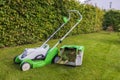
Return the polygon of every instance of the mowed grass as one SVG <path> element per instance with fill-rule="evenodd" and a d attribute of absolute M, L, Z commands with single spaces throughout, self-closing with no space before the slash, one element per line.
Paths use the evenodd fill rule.
<path fill-rule="evenodd" d="M 0 80 L 120 80 L 120 43 L 117 33 L 100 32 L 98 33 L 82 34 L 68 37 L 63 41 L 64 42 L 57 47 L 59 47 L 63 45 L 81 45 L 85 47 L 83 62 L 82 66 L 78 67 L 73 67 L 55 64 L 51 64 L 43 67 L 32 69 L 31 69 L 28 71 L 24 72 L 20 70 L 20 66 L 13 63 L 13 58 L 17 55 L 21 54 L 25 48 L 32 47 L 36 47 L 41 45 L 43 43 L 41 42 L 34 44 L 32 44 L 20 46 L 15 47 L 5 48 L 0 49 Z M 49 43 L 51 46 L 55 44 L 58 41 L 56 40 L 51 40 Z"/>

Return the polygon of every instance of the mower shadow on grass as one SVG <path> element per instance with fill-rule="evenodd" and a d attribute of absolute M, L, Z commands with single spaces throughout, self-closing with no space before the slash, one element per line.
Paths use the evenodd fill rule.
<path fill-rule="evenodd" d="M 14 68 L 15 70 L 22 71 L 20 69 L 20 65 L 18 63 L 17 65 L 13 63 L 10 65 L 12 65 L 11 68 L 15 67 Z"/>

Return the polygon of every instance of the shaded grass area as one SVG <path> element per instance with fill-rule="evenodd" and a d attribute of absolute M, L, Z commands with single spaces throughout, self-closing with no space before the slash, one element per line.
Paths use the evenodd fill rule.
<path fill-rule="evenodd" d="M 66 44 L 67 45 L 80 45 L 85 46 L 85 49 L 83 61 L 83 65 L 79 67 L 71 67 L 62 65 L 54 64 L 48 65 L 40 68 L 32 69 L 28 71 L 24 72 L 20 71 L 19 65 L 14 64 L 13 62 L 13 58 L 17 55 L 21 54 L 23 52 L 24 48 L 40 46 L 42 43 L 43 42 L 38 42 L 40 43 L 26 45 L 14 47 L 0 49 L 0 80 L 120 80 L 120 42 L 118 38 L 117 33 L 100 32 L 98 33 L 84 34 L 73 36 L 68 37 L 63 41 L 64 42 L 57 47 L 59 47 Z M 50 46 L 52 46 L 58 41 L 56 40 L 52 40 L 49 42 Z"/>

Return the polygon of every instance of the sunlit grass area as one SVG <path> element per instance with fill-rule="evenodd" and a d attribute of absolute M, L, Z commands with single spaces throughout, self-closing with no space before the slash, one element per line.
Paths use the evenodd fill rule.
<path fill-rule="evenodd" d="M 105 32 L 100 32 L 98 33 L 82 34 L 68 37 L 58 46 L 59 48 L 64 45 L 81 45 L 85 47 L 83 62 L 82 66 L 78 67 L 73 67 L 55 64 L 51 64 L 40 68 L 31 69 L 28 71 L 24 72 L 20 70 L 20 66 L 13 63 L 13 58 L 17 55 L 21 54 L 24 50 L 26 48 L 33 47 L 37 47 L 41 45 L 43 43 L 41 42 L 34 44 L 32 44 L 20 46 L 15 47 L 3 48 L 0 49 L 0 80 L 120 80 L 120 43 L 119 38 L 117 35 L 117 33 L 111 32 L 113 33 Z M 55 40 L 51 40 L 48 44 L 52 47 L 58 40 L 56 38 Z"/>

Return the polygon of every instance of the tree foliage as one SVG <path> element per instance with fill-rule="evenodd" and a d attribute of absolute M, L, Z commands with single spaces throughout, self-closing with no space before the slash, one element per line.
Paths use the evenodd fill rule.
<path fill-rule="evenodd" d="M 104 16 L 104 18 L 103 27 L 104 25 L 106 30 L 108 28 L 106 27 L 112 26 L 115 31 L 118 31 L 120 28 L 120 11 L 118 10 L 110 10 L 106 12 Z"/>

